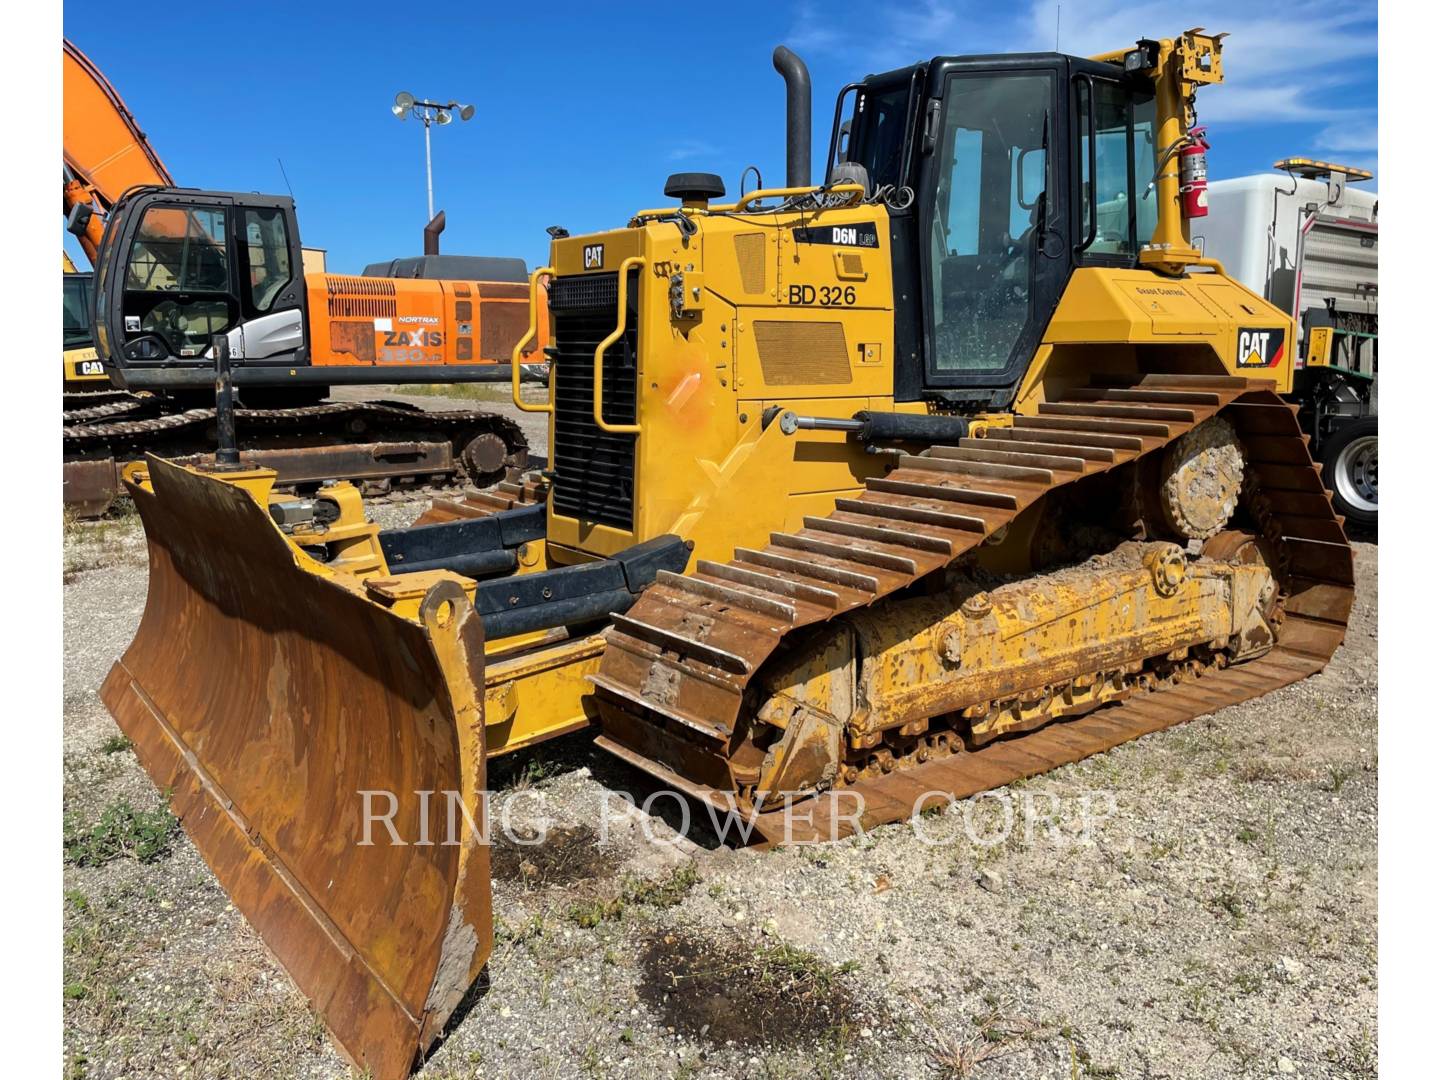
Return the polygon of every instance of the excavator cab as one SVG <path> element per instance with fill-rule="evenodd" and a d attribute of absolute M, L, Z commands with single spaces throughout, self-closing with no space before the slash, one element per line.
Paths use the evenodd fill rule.
<path fill-rule="evenodd" d="M 299 232 L 293 201 L 287 197 L 234 193 L 205 193 L 169 188 L 139 188 L 122 198 L 109 218 L 102 244 L 94 310 L 95 333 L 101 354 L 118 384 L 139 390 L 164 388 L 166 371 L 201 367 L 216 335 L 228 336 L 232 356 L 243 363 L 282 367 L 305 362 L 305 293 Z"/>
<path fill-rule="evenodd" d="M 1049 324 L 1072 273 L 1079 266 L 1134 266 L 1155 228 L 1158 201 L 1149 187 L 1155 160 L 1155 84 L 1139 67 L 1055 54 L 939 58 L 853 83 L 840 92 L 831 144 L 832 177 L 861 177 L 870 193 L 883 192 L 890 208 L 897 339 L 896 398 L 927 398 L 970 407 L 1006 407 Z M 853 96 L 850 118 L 839 122 L 846 101 Z"/>

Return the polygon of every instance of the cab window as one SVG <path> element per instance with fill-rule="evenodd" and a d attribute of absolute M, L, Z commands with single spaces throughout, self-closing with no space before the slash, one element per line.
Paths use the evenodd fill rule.
<path fill-rule="evenodd" d="M 882 186 L 899 186 L 905 181 L 901 174 L 904 161 L 906 126 L 910 90 L 908 81 L 889 90 L 867 92 L 861 96 L 852 124 L 857 133 L 855 143 L 847 152 L 848 159 L 864 165 L 873 190 Z"/>
<path fill-rule="evenodd" d="M 213 336 L 229 329 L 238 313 L 233 296 L 226 241 L 228 224 L 225 208 L 190 208 L 158 205 L 147 208 L 138 226 L 130 250 L 125 276 L 126 298 L 123 311 L 126 336 L 151 333 L 163 339 L 172 355 L 187 357 L 203 355 Z"/>
<path fill-rule="evenodd" d="M 63 339 L 66 349 L 91 344 L 90 311 L 90 291 L 91 277 L 87 274 L 65 274 L 63 281 Z"/>
<path fill-rule="evenodd" d="M 1156 193 L 1149 188 L 1155 163 L 1154 131 L 1155 109 L 1153 96 L 1139 94 L 1116 83 L 1098 79 L 1079 83 L 1079 158 L 1081 165 L 1081 232 L 1084 237 L 1093 222 L 1096 234 L 1083 253 L 1090 256 L 1118 256 L 1128 261 L 1134 259 L 1153 234 L 1158 216 Z M 1090 177 L 1090 95 L 1094 91 L 1095 178 Z M 1094 218 L 1091 209 L 1092 199 L 1095 203 Z"/>
<path fill-rule="evenodd" d="M 156 206 L 147 210 L 132 244 L 126 282 L 127 291 L 223 292 L 229 290 L 229 274 L 226 247 L 226 212 L 220 208 L 187 208 Z"/>
<path fill-rule="evenodd" d="M 248 278 L 248 299 L 256 312 L 269 312 L 279 293 L 291 279 L 290 252 L 288 235 L 284 214 L 279 208 L 266 209 L 245 209 L 244 216 Z"/>
<path fill-rule="evenodd" d="M 1049 73 L 953 76 L 947 86 L 937 147 L 938 172 L 929 230 L 930 303 L 934 334 L 934 369 L 944 374 L 1004 370 L 1029 319 L 1038 228 L 1042 223 L 1049 170 L 1047 144 L 1053 88 Z"/>

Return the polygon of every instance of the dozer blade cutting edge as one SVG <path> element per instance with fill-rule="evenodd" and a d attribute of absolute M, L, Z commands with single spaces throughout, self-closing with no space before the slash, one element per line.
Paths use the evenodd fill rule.
<path fill-rule="evenodd" d="M 492 937 L 489 856 L 480 793 L 484 790 L 483 633 L 480 618 L 452 581 L 433 585 L 413 620 L 387 610 L 290 546 L 258 500 L 245 489 L 151 458 L 147 467 L 153 491 L 130 483 L 149 545 L 149 593 L 138 633 L 102 686 L 101 696 L 225 891 L 262 937 L 355 1064 L 378 1080 L 404 1077 L 441 1030 L 490 955 Z M 456 800 L 473 815 L 474 827 L 454 828 Z M 379 818 L 389 808 L 397 837 L 398 845 Z"/>

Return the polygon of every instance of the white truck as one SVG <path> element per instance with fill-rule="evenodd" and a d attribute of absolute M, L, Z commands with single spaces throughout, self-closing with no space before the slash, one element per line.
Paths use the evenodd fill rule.
<path fill-rule="evenodd" d="M 1373 178 L 1368 171 L 1301 158 L 1288 158 L 1275 165 L 1285 175 L 1263 174 L 1219 181 L 1209 185 L 1209 216 L 1195 225 L 1195 240 L 1207 255 L 1220 259 L 1229 273 L 1274 304 L 1291 312 L 1299 333 L 1287 360 L 1297 366 L 1293 395 L 1338 510 L 1353 524 L 1369 526 L 1378 521 L 1378 195 L 1351 184 Z"/>

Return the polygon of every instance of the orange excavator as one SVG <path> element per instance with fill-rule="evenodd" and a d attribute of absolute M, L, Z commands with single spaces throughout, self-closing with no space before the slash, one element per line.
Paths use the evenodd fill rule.
<path fill-rule="evenodd" d="M 120 491 L 119 469 L 146 454 L 199 461 L 215 446 L 215 342 L 224 340 L 241 403 L 235 419 L 244 461 L 279 470 L 281 484 L 302 490 L 342 476 L 384 491 L 397 482 L 467 482 L 481 487 L 516 479 L 529 460 L 521 428 L 508 419 L 480 410 L 431 411 L 396 402 L 324 401 L 334 386 L 510 381 L 511 352 L 529 325 L 528 275 L 524 260 L 439 254 L 443 211 L 425 229 L 425 256 L 374 263 L 358 276 L 307 272 L 294 203 L 290 197 L 179 188 L 114 87 L 78 48 L 64 41 L 64 204 L 67 226 L 96 268 L 87 303 L 96 358 L 86 364 L 95 392 L 67 384 L 64 442 L 65 504 L 83 517 L 104 511 Z M 522 357 L 543 361 L 544 337 L 535 337 Z"/>

